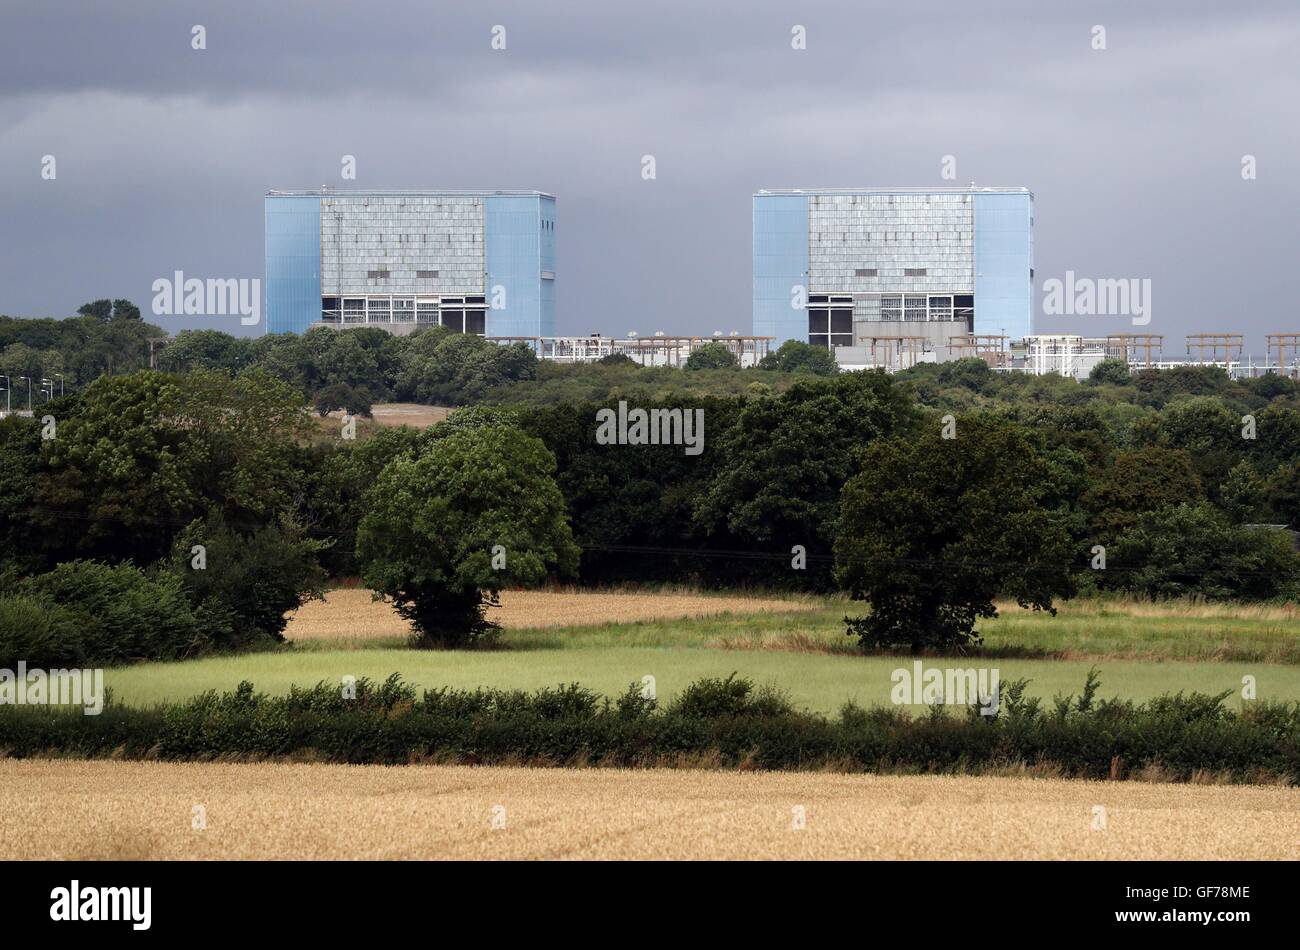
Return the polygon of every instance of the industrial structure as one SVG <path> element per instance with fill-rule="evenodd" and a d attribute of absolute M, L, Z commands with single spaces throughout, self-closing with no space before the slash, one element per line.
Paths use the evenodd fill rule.
<path fill-rule="evenodd" d="M 265 197 L 265 311 L 267 333 L 302 333 L 314 325 L 341 326 L 376 325 L 402 335 L 419 326 L 444 325 L 456 331 L 487 336 L 547 336 L 555 334 L 555 201 L 552 195 L 534 191 L 269 191 Z"/>
<path fill-rule="evenodd" d="M 1033 335 L 1033 194 L 1026 188 L 971 187 L 965 188 L 906 188 L 763 190 L 753 195 L 753 333 L 774 337 L 778 344 L 792 339 L 831 348 L 842 367 L 900 369 L 918 362 L 943 361 L 1000 349 L 997 340 L 1019 340 Z"/>
<path fill-rule="evenodd" d="M 694 336 L 668 335 L 660 331 L 651 336 L 642 337 L 633 332 L 622 338 L 605 337 L 599 334 L 568 337 L 487 337 L 501 343 L 525 342 L 530 345 L 539 358 L 560 363 L 576 363 L 593 362 L 613 356 L 624 356 L 643 366 L 683 366 L 693 351 L 706 344 L 721 344 L 734 356 L 741 367 L 755 366 L 771 351 L 771 337 L 743 336 L 735 332 L 725 336 L 719 331 L 710 336 Z"/>
<path fill-rule="evenodd" d="M 1186 335 L 1186 353 L 1180 356 L 1168 356 L 1164 353 L 1165 337 L 1160 334 L 1118 333 L 1099 338 L 1065 334 L 1038 335 L 1012 342 L 994 358 L 985 357 L 995 369 L 1039 375 L 1056 374 L 1078 379 L 1086 379 L 1096 365 L 1106 359 L 1124 361 L 1131 370 L 1156 369 L 1164 370 L 1187 366 L 1212 366 L 1220 368 L 1233 378 L 1252 378 L 1270 373 L 1300 379 L 1300 333 L 1266 333 L 1267 356 L 1262 360 L 1243 353 L 1243 335 L 1224 333 L 1196 333 Z"/>
<path fill-rule="evenodd" d="M 1102 337 L 1034 333 L 1033 245 L 1034 196 L 1027 188 L 981 187 L 766 190 L 753 194 L 753 335 L 694 335 L 556 336 L 555 198 L 537 191 L 269 191 L 265 197 L 265 308 L 267 332 L 304 332 L 313 327 L 378 326 L 398 335 L 438 325 L 503 343 L 526 342 L 541 359 L 577 364 L 622 355 L 646 366 L 681 366 L 700 345 L 721 343 L 745 366 L 754 366 L 788 339 L 828 347 L 842 369 L 902 370 L 919 364 L 977 357 L 998 371 L 1085 377 L 1104 359 L 1120 359 L 1134 369 L 1213 364 L 1238 378 L 1272 372 L 1300 379 L 1300 333 L 1269 333 L 1263 361 L 1245 355 L 1241 333 L 1188 334 L 1185 356 L 1166 357 L 1161 334 L 1117 333 Z M 150 364 L 166 340 L 150 340 Z"/>

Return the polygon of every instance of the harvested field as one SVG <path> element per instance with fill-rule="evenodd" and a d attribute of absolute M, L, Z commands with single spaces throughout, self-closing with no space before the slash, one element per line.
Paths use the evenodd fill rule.
<path fill-rule="evenodd" d="M 95 761 L 0 760 L 0 859 L 229 859 L 710 858 L 1226 860 L 1300 858 L 1300 790 L 1288 788 L 1083 782 L 1025 778 L 891 777 L 811 773 L 746 773 L 682 770 L 625 771 L 413 766 L 398 767 L 260 764 L 181 764 Z M 196 805 L 202 806 L 206 829 L 191 828 Z M 1094 830 L 1098 806 L 1105 809 L 1105 830 Z M 806 815 L 803 830 L 793 828 L 796 807 Z"/>
<path fill-rule="evenodd" d="M 425 428 L 446 419 L 452 410 L 445 407 L 406 403 L 390 403 L 372 405 L 372 418 L 379 426 L 391 426 L 406 425 L 416 428 Z"/>
<path fill-rule="evenodd" d="M 489 617 L 509 629 L 534 629 L 715 616 L 727 613 L 750 613 L 817 610 L 819 604 L 813 600 L 758 599 L 741 596 L 718 596 L 688 592 L 656 592 L 502 591 L 500 607 L 489 611 Z M 408 636 L 409 626 L 389 604 L 373 600 L 370 591 L 362 589 L 341 589 L 328 592 L 325 601 L 310 602 L 292 614 L 284 636 L 291 641 L 392 639 Z"/>
<path fill-rule="evenodd" d="M 446 419 L 453 410 L 451 408 L 407 403 L 391 403 L 387 404 L 374 404 L 371 408 L 371 416 L 358 418 L 356 428 L 356 438 L 365 439 L 377 429 L 382 427 L 407 426 L 418 429 L 423 429 Z M 327 433 L 334 438 L 338 437 L 345 414 L 342 410 L 334 410 L 322 418 L 308 408 L 307 413 L 318 424 L 320 432 Z"/>

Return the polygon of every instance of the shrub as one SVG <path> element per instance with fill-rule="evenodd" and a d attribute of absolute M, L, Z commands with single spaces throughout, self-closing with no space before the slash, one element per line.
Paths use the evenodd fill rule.
<path fill-rule="evenodd" d="M 734 368 L 738 366 L 738 361 L 735 355 L 725 344 L 718 342 L 708 342 L 694 349 L 687 358 L 684 366 L 685 370 L 718 369 Z"/>
<path fill-rule="evenodd" d="M 205 650 L 211 641 L 189 602 L 179 577 L 164 572 L 150 576 L 128 563 L 111 566 L 91 561 L 71 561 L 59 565 L 49 572 L 30 579 L 26 586 L 34 598 L 64 609 L 80 626 L 85 662 L 108 664 L 144 659 L 175 659 Z"/>
<path fill-rule="evenodd" d="M 1142 515 L 1118 540 L 1108 552 L 1108 571 L 1099 572 L 1098 582 L 1104 586 L 1123 589 L 1152 597 L 1200 596 L 1210 599 L 1239 598 L 1261 600 L 1294 595 L 1300 588 L 1300 555 L 1294 549 L 1288 532 L 1232 525 L 1220 511 L 1206 502 L 1168 507 Z"/>
<path fill-rule="evenodd" d="M 793 713 L 793 706 L 786 695 L 770 686 L 756 690 L 751 680 L 740 678 L 734 672 L 724 679 L 704 678 L 688 685 L 670 707 L 670 712 L 686 717 L 710 719 L 748 715 L 763 716 L 784 716 Z"/>
<path fill-rule="evenodd" d="M 984 359 L 976 357 L 965 357 L 940 364 L 935 376 L 937 384 L 944 387 L 961 387 L 979 393 L 988 391 L 996 382 L 996 375 Z"/>
<path fill-rule="evenodd" d="M 1126 385 L 1130 383 L 1130 372 L 1127 362 L 1121 359 L 1107 358 L 1096 364 L 1089 373 L 1089 381 L 1099 384 Z"/>
<path fill-rule="evenodd" d="M 15 669 L 18 661 L 24 661 L 31 667 L 49 668 L 81 665 L 84 659 L 84 646 L 76 616 L 66 609 L 48 604 L 29 596 L 17 595 L 0 595 L 0 668 Z"/>
<path fill-rule="evenodd" d="M 247 681 L 228 693 L 208 692 L 186 701 L 145 709 L 121 707 L 109 701 L 100 716 L 30 707 L 0 707 L 0 748 L 15 756 L 51 754 L 199 760 L 221 757 L 309 757 L 335 762 L 396 764 L 422 760 L 547 765 L 602 764 L 640 766 L 711 760 L 725 767 L 967 773 L 1021 767 L 1052 769 L 1073 778 L 1124 778 L 1153 768 L 1171 779 L 1188 780 L 1203 770 L 1237 782 L 1300 781 L 1300 704 L 1250 703 L 1240 714 L 1223 706 L 1225 695 L 1177 694 L 1142 703 L 1096 699 L 1097 679 L 1091 675 L 1080 696 L 1062 698 L 1048 708 L 1024 695 L 1025 681 L 1005 684 L 996 715 L 947 715 L 939 705 L 918 718 L 899 708 L 847 706 L 833 719 L 794 710 L 785 699 L 735 676 L 692 683 L 667 710 L 642 697 L 636 683 L 614 704 L 573 683 L 531 693 L 487 689 L 426 691 L 421 698 L 395 674 L 382 683 L 358 679 L 354 698 L 343 697 L 338 684 L 324 682 L 277 698 L 257 693 Z"/>
<path fill-rule="evenodd" d="M 354 415 L 370 417 L 372 406 L 372 398 L 366 387 L 354 387 L 341 383 L 335 383 L 318 390 L 313 400 L 314 407 L 321 417 L 326 417 L 331 411 L 342 410 Z"/>
<path fill-rule="evenodd" d="M 211 645 L 223 649 L 243 647 L 264 639 L 280 642 L 287 622 L 286 613 L 301 606 L 308 599 L 322 599 L 325 574 L 315 558 L 329 543 L 307 539 L 297 524 L 287 519 L 276 525 L 265 525 L 246 532 L 231 529 L 219 514 L 192 523 L 177 537 L 170 568 L 183 586 L 196 612 L 205 620 Z M 194 553 L 201 545 L 202 555 Z"/>
<path fill-rule="evenodd" d="M 802 341 L 794 340 L 787 340 L 774 352 L 770 353 L 760 361 L 759 368 L 789 373 L 808 373 L 821 376 L 835 375 L 838 371 L 838 365 L 832 352 L 824 346 L 814 346 Z"/>

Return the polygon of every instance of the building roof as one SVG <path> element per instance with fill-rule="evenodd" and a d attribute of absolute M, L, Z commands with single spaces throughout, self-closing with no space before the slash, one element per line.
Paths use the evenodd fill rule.
<path fill-rule="evenodd" d="M 760 189 L 754 193 L 754 197 L 773 195 L 787 196 L 810 195 L 894 195 L 961 194 L 996 193 L 1029 194 L 1032 198 L 1032 193 L 1028 188 L 1021 186 L 976 186 L 972 184 L 967 186 L 891 186 L 856 188 Z"/>
<path fill-rule="evenodd" d="M 337 189 L 326 186 L 321 188 L 302 190 L 285 190 L 273 189 L 266 192 L 266 197 L 283 196 L 386 196 L 393 197 L 402 196 L 425 197 L 487 197 L 498 196 L 555 198 L 552 194 L 531 190 L 452 190 L 430 189 Z"/>

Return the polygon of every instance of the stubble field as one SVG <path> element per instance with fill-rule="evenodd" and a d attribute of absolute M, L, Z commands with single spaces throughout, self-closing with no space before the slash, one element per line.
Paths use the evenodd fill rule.
<path fill-rule="evenodd" d="M 823 773 L 747 773 L 688 770 L 525 769 L 521 768 L 0 760 L 0 859 L 953 859 L 1235 860 L 1300 858 L 1300 789 L 1085 782 L 1032 778 L 850 775 Z"/>
<path fill-rule="evenodd" d="M 488 618 L 510 630 L 625 624 L 649 621 L 710 617 L 731 613 L 749 614 L 812 611 L 821 605 L 812 598 L 783 598 L 709 594 L 693 591 L 655 591 L 651 592 L 507 590 L 500 593 L 500 606 L 487 611 Z M 353 588 L 331 590 L 324 601 L 310 601 L 291 614 L 285 633 L 286 640 L 298 644 L 316 641 L 369 641 L 406 638 L 411 628 L 388 603 L 375 600 L 369 589 Z"/>

